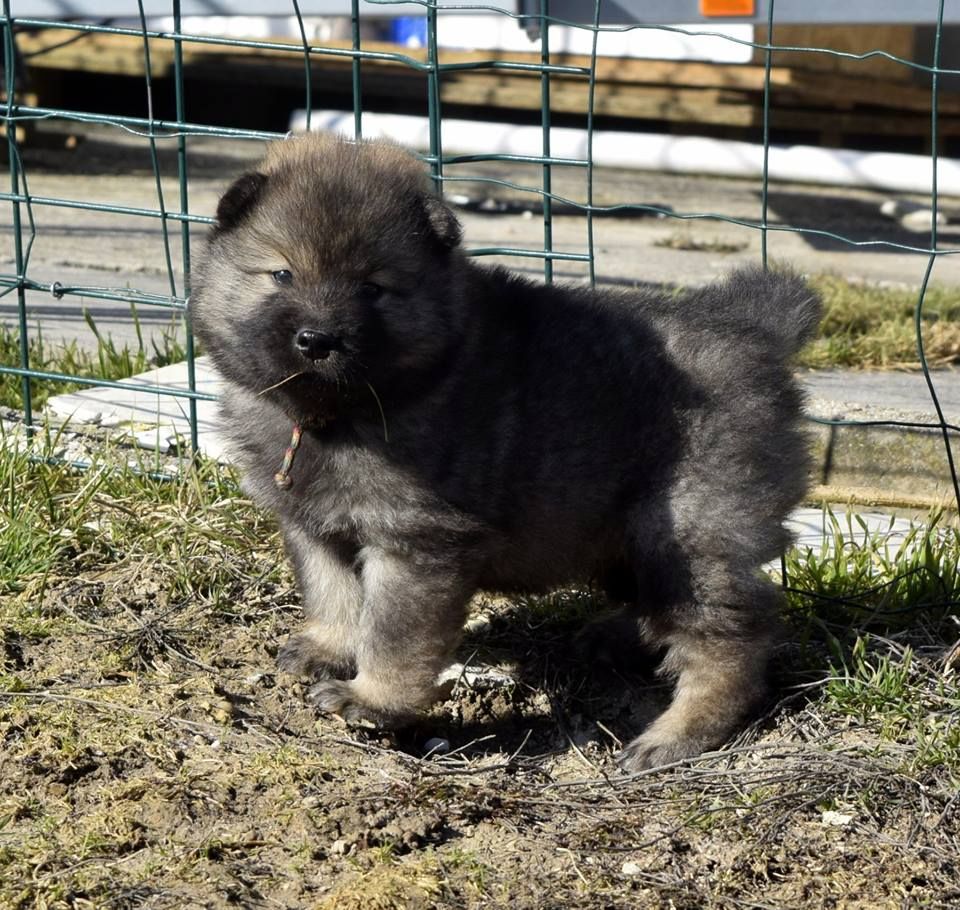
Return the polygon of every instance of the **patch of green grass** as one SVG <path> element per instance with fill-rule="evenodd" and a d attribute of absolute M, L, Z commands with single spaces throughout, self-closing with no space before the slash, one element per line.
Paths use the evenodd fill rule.
<path fill-rule="evenodd" d="M 58 518 L 64 510 L 69 511 L 72 503 L 81 503 L 96 490 L 97 476 L 92 474 L 73 484 L 69 503 L 62 491 L 62 484 L 68 469 L 60 465 L 38 473 L 33 472 L 28 452 L 15 441 L 0 437 L 2 452 L 0 459 L 0 591 L 18 587 L 24 580 L 49 569 L 55 560 L 69 548 L 68 538 L 73 534 L 68 523 L 62 524 Z"/>
<path fill-rule="evenodd" d="M 904 771 L 914 774 L 929 768 L 936 768 L 948 774 L 955 783 L 960 781 L 960 696 L 936 661 L 920 661 L 909 645 L 901 645 L 884 636 L 859 634 L 840 664 L 833 667 L 824 692 L 823 704 L 827 711 L 851 718 L 883 742 L 900 744 L 903 748 L 902 765 Z"/>
<path fill-rule="evenodd" d="M 278 550 L 276 527 L 240 493 L 233 471 L 208 461 L 181 464 L 181 478 L 167 481 L 151 475 L 146 464 L 130 463 L 131 451 L 105 448 L 87 469 L 78 469 L 49 458 L 57 451 L 57 437 L 40 435 L 32 441 L 6 439 L 0 449 L 0 595 L 32 589 L 35 602 L 47 576 L 103 567 L 148 576 L 152 565 L 162 577 L 163 600 L 171 603 L 194 597 L 231 610 L 243 561 L 255 563 L 254 555 Z M 268 576 L 275 579 L 280 564 L 274 559 Z"/>
<path fill-rule="evenodd" d="M 456 847 L 445 853 L 442 860 L 443 871 L 450 877 L 453 873 L 464 879 L 474 893 L 482 895 L 487 892 L 492 874 L 490 866 L 482 860 L 475 851 Z"/>
<path fill-rule="evenodd" d="M 903 709 L 908 698 L 915 675 L 914 654 L 909 645 L 897 653 L 876 653 L 871 650 L 871 636 L 859 635 L 840 666 L 833 668 L 833 677 L 828 681 L 825 693 L 827 701 L 834 710 L 855 717 L 862 722 L 892 709 Z"/>
<path fill-rule="evenodd" d="M 812 276 L 811 283 L 823 297 L 824 311 L 817 338 L 802 351 L 798 359 L 799 365 L 812 368 L 916 368 L 920 364 L 914 320 L 919 290 L 912 288 L 899 288 L 853 283 L 834 275 Z M 922 311 L 922 320 L 925 355 L 930 366 L 944 366 L 960 362 L 960 295 L 952 288 L 932 286 L 927 290 Z"/>
<path fill-rule="evenodd" d="M 186 355 L 182 319 L 174 314 L 169 324 L 146 341 L 136 308 L 131 304 L 131 318 L 137 337 L 137 346 L 120 345 L 110 336 L 102 333 L 89 312 L 84 310 L 84 318 L 97 343 L 95 348 L 81 346 L 76 340 L 51 344 L 44 339 L 41 328 L 31 329 L 28 339 L 28 353 L 30 368 L 38 371 L 60 373 L 81 378 L 97 378 L 112 381 L 121 380 L 153 368 L 184 360 Z M 18 327 L 0 324 L 0 364 L 19 367 L 21 363 L 21 342 Z M 51 395 L 63 393 L 81 387 L 77 384 L 42 379 L 31 379 L 31 400 L 35 408 L 41 407 Z M 19 375 L 0 373 L 0 405 L 18 409 L 23 407 L 22 379 Z"/>
<path fill-rule="evenodd" d="M 956 602 L 960 596 L 960 530 L 946 523 L 941 513 L 932 513 L 923 524 L 915 524 L 904 535 L 870 530 L 863 519 L 852 512 L 840 517 L 829 510 L 826 514 L 828 529 L 819 547 L 795 548 L 788 553 L 786 565 L 791 605 L 795 611 L 823 622 L 865 628 L 903 629 L 921 620 L 941 622 L 949 613 L 957 611 Z"/>
<path fill-rule="evenodd" d="M 556 625 L 561 624 L 577 625 L 596 617 L 598 612 L 609 606 L 598 591 L 591 588 L 583 589 L 560 589 L 544 594 L 536 595 L 518 594 L 510 597 L 511 602 L 515 605 L 517 613 L 525 623 L 534 627 L 544 624 Z"/>
<path fill-rule="evenodd" d="M 826 680 L 820 696 L 820 708 L 828 714 L 851 718 L 861 727 L 863 740 L 898 745 L 905 773 L 936 767 L 960 782 L 960 700 L 946 656 L 960 632 L 960 532 L 936 513 L 904 535 L 868 530 L 861 518 L 827 513 L 828 527 L 820 548 L 796 548 L 787 555 L 788 621 L 806 662 L 823 668 L 825 653 L 829 655 Z"/>

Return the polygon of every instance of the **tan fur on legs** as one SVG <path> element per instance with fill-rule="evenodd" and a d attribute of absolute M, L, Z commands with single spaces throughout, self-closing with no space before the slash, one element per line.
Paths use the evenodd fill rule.
<path fill-rule="evenodd" d="M 301 676 L 330 675 L 352 675 L 356 660 L 357 628 L 361 618 L 363 595 L 357 572 L 348 555 L 330 546 L 320 546 L 300 530 L 289 529 L 285 531 L 286 547 L 293 561 L 303 597 L 307 621 L 303 632 L 291 636 L 279 650 L 277 660 L 282 670 Z"/>
<path fill-rule="evenodd" d="M 730 640 L 680 635 L 672 642 L 665 664 L 668 671 L 679 672 L 672 702 L 644 733 L 629 743 L 619 758 L 621 766 L 631 771 L 670 763 L 720 745 L 765 696 L 764 675 L 768 651 L 768 639 Z"/>
<path fill-rule="evenodd" d="M 389 723 L 409 718 L 436 700 L 439 694 L 437 678 L 450 661 L 461 636 L 471 586 L 455 573 L 440 576 L 436 573 L 432 558 L 423 554 L 399 554 L 369 547 L 361 554 L 364 597 L 362 630 L 357 639 L 357 676 L 349 681 L 322 681 L 311 689 L 311 698 L 319 708 L 351 718 L 364 717 Z"/>

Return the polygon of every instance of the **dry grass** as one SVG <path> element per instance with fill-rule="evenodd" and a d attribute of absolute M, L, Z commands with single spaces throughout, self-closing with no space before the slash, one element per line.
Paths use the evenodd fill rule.
<path fill-rule="evenodd" d="M 824 313 L 817 339 L 802 352 L 799 359 L 801 365 L 814 368 L 916 368 L 920 365 L 915 319 L 920 289 L 852 283 L 836 276 L 825 275 L 812 278 L 812 282 L 824 298 Z M 920 313 L 924 351 L 929 365 L 939 367 L 960 363 L 960 298 L 953 289 L 935 286 L 928 288 Z"/>

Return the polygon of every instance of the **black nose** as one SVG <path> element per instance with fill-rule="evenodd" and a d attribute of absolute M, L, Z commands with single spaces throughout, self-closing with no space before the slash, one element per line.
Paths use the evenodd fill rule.
<path fill-rule="evenodd" d="M 339 339 L 331 335 L 311 329 L 301 329 L 296 336 L 296 347 L 305 358 L 312 360 L 318 360 L 327 358 L 331 351 L 338 349 L 340 345 Z"/>

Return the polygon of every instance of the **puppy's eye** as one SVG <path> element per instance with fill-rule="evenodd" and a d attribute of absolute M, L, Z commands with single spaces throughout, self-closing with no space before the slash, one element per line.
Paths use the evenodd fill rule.
<path fill-rule="evenodd" d="M 284 286 L 291 286 L 293 283 L 293 274 L 290 270 L 284 269 L 271 272 L 271 277 L 277 285 Z"/>
<path fill-rule="evenodd" d="M 369 301 L 377 300 L 384 292 L 384 288 L 374 282 L 364 282 L 359 286 L 358 296 L 362 299 Z"/>

